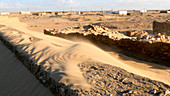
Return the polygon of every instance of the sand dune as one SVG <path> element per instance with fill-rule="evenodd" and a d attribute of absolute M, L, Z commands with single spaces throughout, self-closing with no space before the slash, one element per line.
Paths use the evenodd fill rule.
<path fill-rule="evenodd" d="M 49 89 L 46 88 L 37 80 L 35 78 L 25 67 L 22 63 L 18 60 L 17 59 L 12 52 L 11 52 L 0 42 L 0 76 L 0 96 L 53 96 Z"/>
<path fill-rule="evenodd" d="M 26 24 L 22 23 L 21 24 L 17 18 L 0 17 L 0 23 L 10 27 L 5 27 L 0 29 L 1 32 L 6 39 L 14 44 L 14 45 L 19 46 L 20 51 L 26 53 L 24 54 L 29 54 L 30 58 L 32 58 L 38 65 L 42 65 L 46 71 L 50 72 L 51 73 L 51 77 L 55 79 L 57 81 L 63 82 L 67 85 L 71 85 L 71 84 L 75 85 L 72 87 L 90 88 L 91 85 L 88 84 L 82 74 L 78 66 L 78 64 L 83 62 L 89 59 L 91 59 L 114 66 L 116 66 L 124 69 L 132 73 L 147 77 L 156 80 L 163 82 L 170 85 L 170 70 L 166 67 L 158 66 L 153 64 L 152 66 L 156 66 L 160 68 L 161 69 L 155 69 L 147 66 L 150 66 L 144 63 L 146 62 L 137 63 L 129 61 L 123 61 L 114 55 L 112 56 L 107 53 L 104 51 L 91 44 L 90 44 L 83 42 L 74 42 L 59 38 L 50 36 L 47 36 L 42 33 L 38 33 L 31 31 L 26 28 Z M 18 30 L 20 30 L 19 31 L 9 30 L 10 28 L 14 28 Z M 36 39 L 35 41 L 31 41 L 30 37 L 31 38 Z"/>

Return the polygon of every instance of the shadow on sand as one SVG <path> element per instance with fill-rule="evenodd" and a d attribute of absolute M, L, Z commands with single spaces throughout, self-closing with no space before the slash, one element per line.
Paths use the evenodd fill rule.
<path fill-rule="evenodd" d="M 28 57 L 28 53 L 25 53 L 18 51 L 18 48 L 16 48 L 20 46 L 15 46 L 9 42 L 4 39 L 2 35 L 0 35 L 0 41 L 2 41 L 2 42 L 7 48 L 13 52 L 18 59 L 19 60 L 23 63 L 23 64 L 35 77 L 36 78 L 47 88 L 50 89 L 53 94 L 57 96 L 78 96 L 77 91 L 78 90 L 73 90 L 70 88 L 74 85 L 65 85 L 64 83 L 58 82 L 58 81 L 62 79 L 63 76 L 61 75 L 67 75 L 60 72 L 59 74 L 59 70 L 52 71 L 58 74 L 54 74 L 58 77 L 55 78 L 59 79 L 57 81 L 53 78 L 51 78 L 51 74 L 52 74 L 51 70 L 51 66 L 46 70 L 48 71 L 44 70 L 45 66 L 44 67 L 45 62 L 49 60 L 49 58 L 46 59 L 42 61 L 40 65 L 37 65 L 37 63 L 45 53 L 48 48 L 48 47 L 39 51 L 35 53 L 33 53 L 35 49 L 36 48 L 32 48 L 31 54 L 40 54 L 38 58 L 31 58 L 31 60 L 29 55 Z M 27 46 L 23 51 L 27 49 L 29 45 L 27 45 Z"/>
<path fill-rule="evenodd" d="M 169 66 L 165 67 L 167 66 L 164 66 L 169 64 L 167 62 L 156 60 L 153 58 L 144 56 L 144 55 L 129 51 L 124 50 L 116 47 L 115 46 L 111 46 L 113 47 L 104 44 L 98 43 L 96 44 L 95 45 L 105 51 L 110 53 L 114 53 L 119 55 L 119 59 L 121 59 L 125 61 L 132 61 L 138 63 L 143 63 L 148 65 L 152 67 L 149 68 L 158 69 L 170 69 L 170 68 Z"/>

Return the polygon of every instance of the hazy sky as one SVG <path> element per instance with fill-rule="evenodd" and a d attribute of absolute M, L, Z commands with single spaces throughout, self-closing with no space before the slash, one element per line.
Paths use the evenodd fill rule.
<path fill-rule="evenodd" d="M 75 11 L 78 10 L 112 10 L 110 9 L 117 10 L 134 9 L 170 9 L 170 0 L 0 0 L 0 11 L 26 11 L 28 7 L 30 11 L 54 11 L 71 10 Z"/>

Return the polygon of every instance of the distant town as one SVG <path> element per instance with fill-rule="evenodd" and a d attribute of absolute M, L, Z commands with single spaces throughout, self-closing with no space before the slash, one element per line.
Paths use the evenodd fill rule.
<path fill-rule="evenodd" d="M 13 12 L 0 12 L 0 15 L 15 15 L 19 14 L 26 15 L 34 15 L 38 16 L 53 15 L 51 16 L 60 15 L 90 15 L 105 14 L 109 13 L 112 14 L 127 15 L 141 14 L 148 13 L 170 13 L 170 10 L 120 10 L 118 11 L 66 11 L 54 12 L 56 11 L 48 12 L 33 12 L 29 11 Z"/>

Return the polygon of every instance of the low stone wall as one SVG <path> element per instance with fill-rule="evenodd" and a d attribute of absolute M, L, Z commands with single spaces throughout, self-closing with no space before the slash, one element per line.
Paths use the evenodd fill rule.
<path fill-rule="evenodd" d="M 129 39 L 123 39 L 119 41 L 116 41 L 116 46 L 120 47 L 121 48 L 125 49 L 129 51 L 137 52 L 138 54 L 142 54 L 148 57 L 154 58 L 160 60 L 165 61 L 170 64 L 170 44 L 168 43 L 159 42 L 151 43 L 143 41 L 133 41 Z M 168 66 L 170 66 L 169 64 Z"/>
<path fill-rule="evenodd" d="M 137 40 L 135 41 L 130 39 L 126 39 L 116 40 L 111 39 L 107 36 L 98 35 L 90 34 L 86 36 L 85 36 L 82 34 L 76 33 L 72 33 L 66 34 L 62 33 L 50 34 L 49 32 L 45 32 L 45 34 L 56 36 L 68 39 L 72 39 L 72 38 L 76 37 L 89 40 L 95 44 L 96 43 L 101 43 L 105 44 L 109 46 L 116 46 L 124 50 L 125 50 L 135 53 L 143 55 L 156 60 L 165 62 L 167 63 L 163 63 L 163 65 L 170 66 L 169 63 L 170 65 L 170 45 L 169 43 L 159 42 L 151 43 L 147 41 L 141 41 Z"/>
<path fill-rule="evenodd" d="M 162 22 L 154 21 L 153 24 L 153 30 L 155 34 L 158 33 L 159 33 L 170 36 L 170 22 Z"/>

